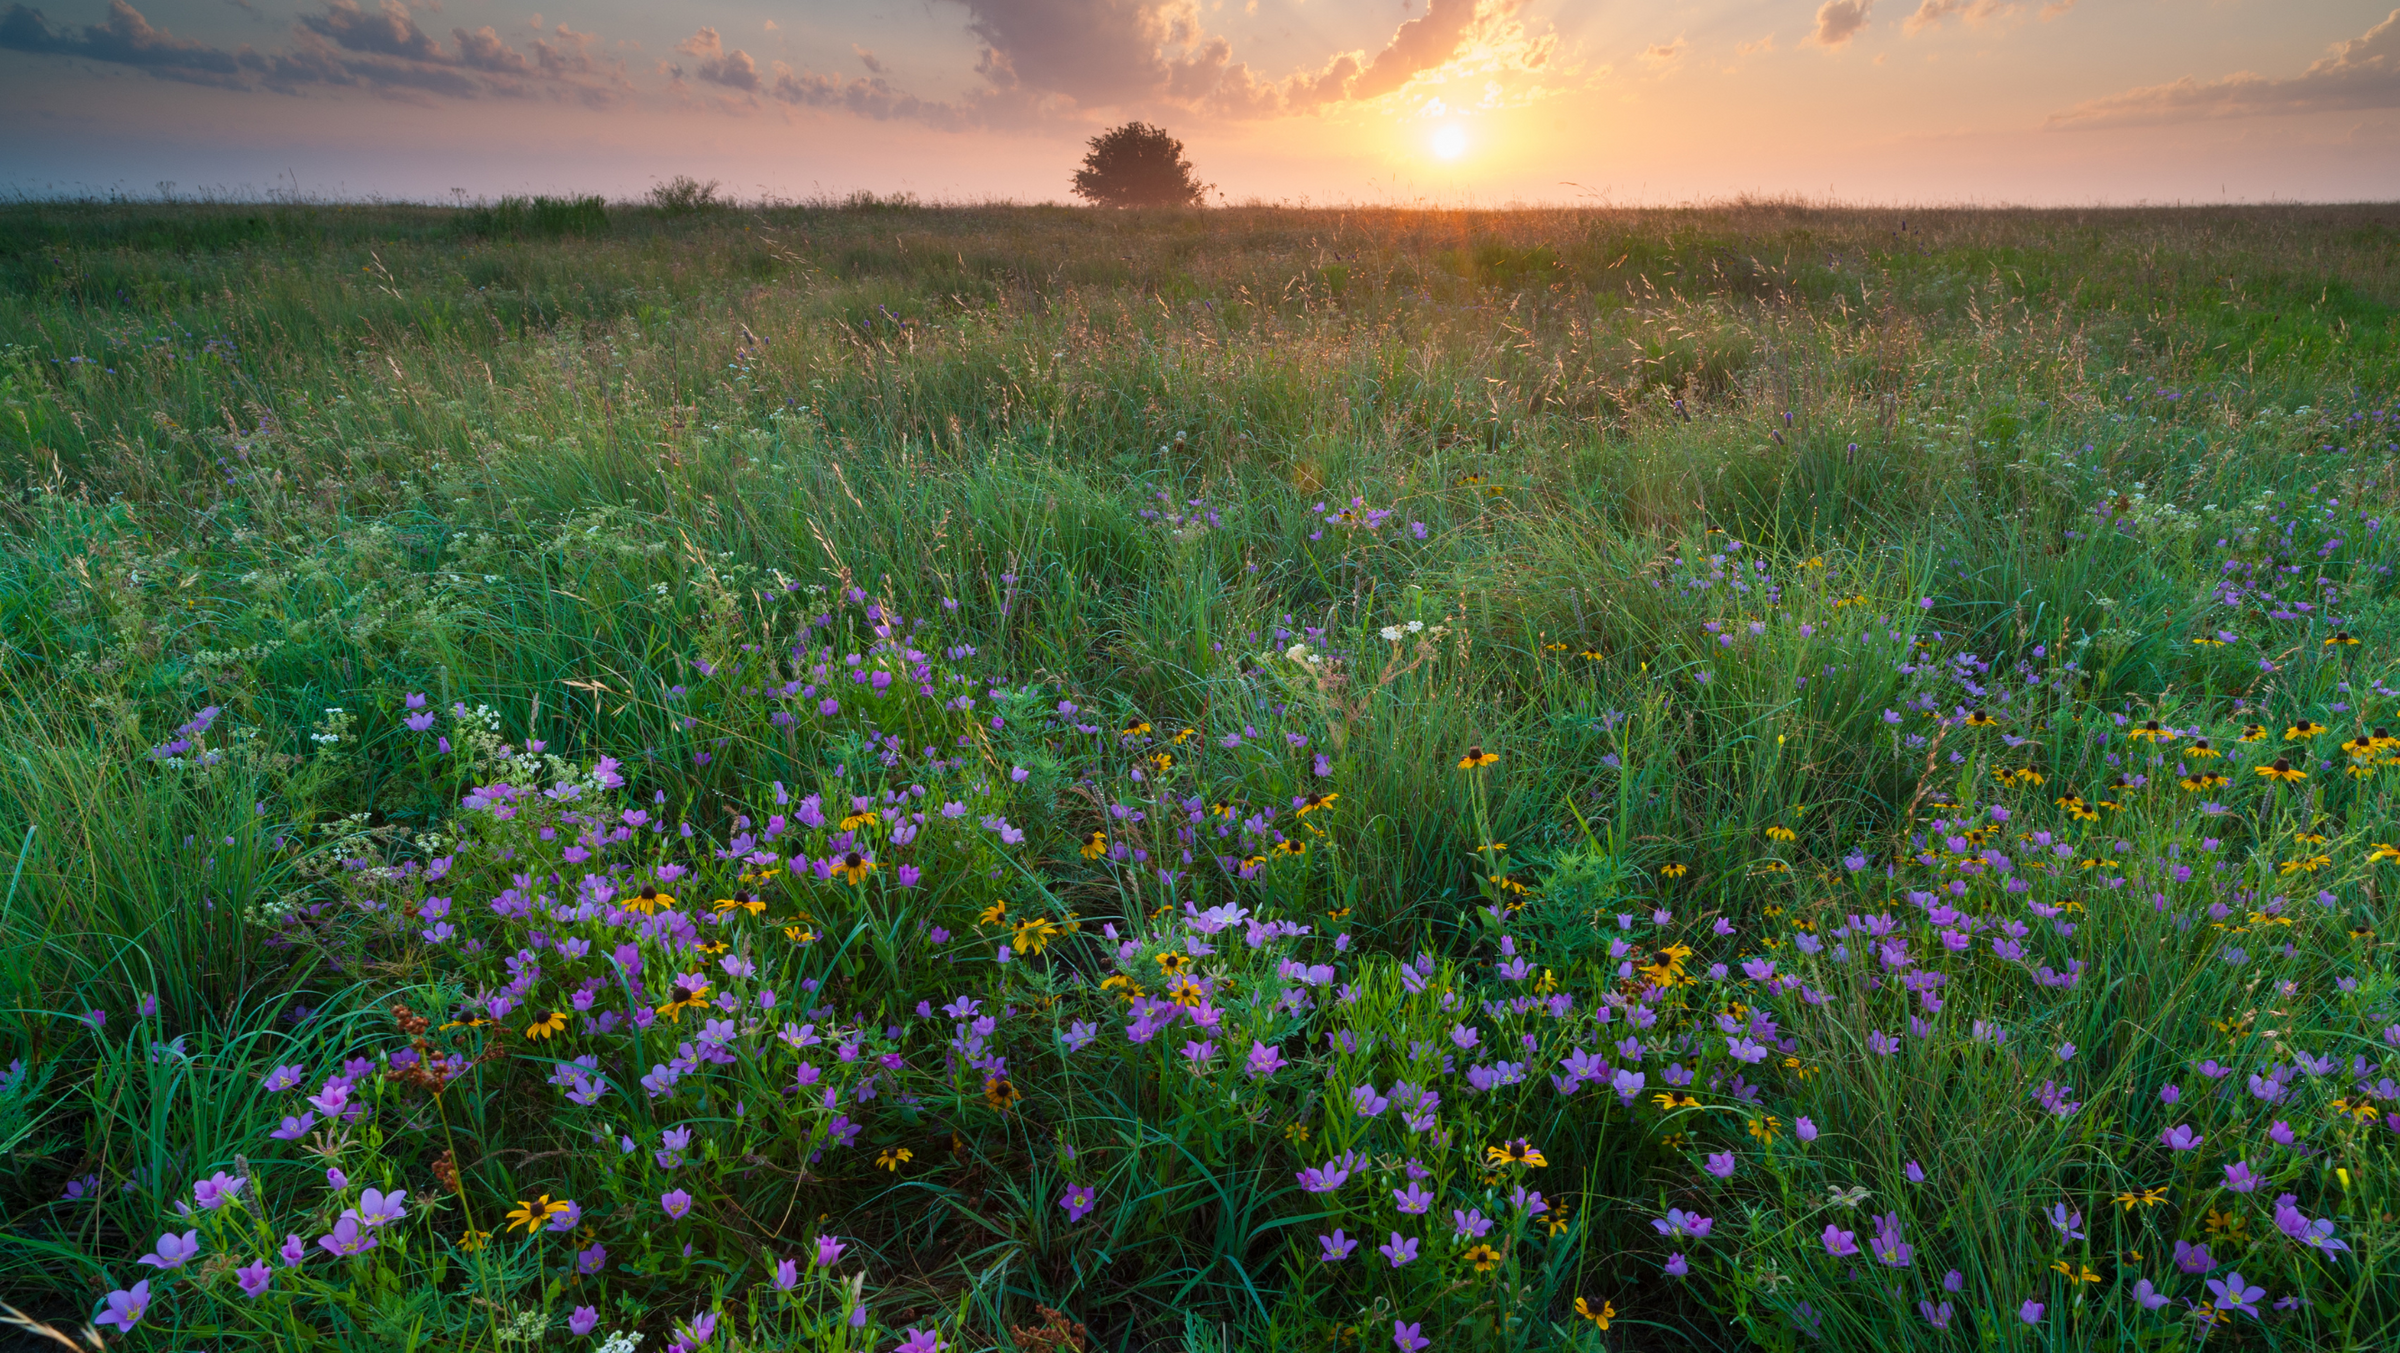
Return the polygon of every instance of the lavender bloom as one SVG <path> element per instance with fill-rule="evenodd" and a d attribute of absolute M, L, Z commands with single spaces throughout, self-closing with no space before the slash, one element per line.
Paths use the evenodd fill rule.
<path fill-rule="evenodd" d="M 1494 1224 L 1492 1220 L 1483 1216 L 1479 1210 L 1453 1210 L 1454 1229 L 1454 1239 L 1478 1239 L 1484 1237 Z"/>
<path fill-rule="evenodd" d="M 270 1287 L 272 1270 L 262 1258 L 236 1269 L 237 1282 L 245 1295 L 254 1299 L 264 1293 Z"/>
<path fill-rule="evenodd" d="M 693 1201 L 691 1195 L 683 1190 L 677 1189 L 666 1192 L 660 1199 L 663 1210 L 670 1219 L 680 1219 L 688 1213 Z"/>
<path fill-rule="evenodd" d="M 576 1252 L 576 1270 L 579 1276 L 589 1276 L 599 1272 L 605 1267 L 607 1252 L 602 1244 L 595 1242 L 589 1248 Z"/>
<path fill-rule="evenodd" d="M 1418 1255 L 1420 1241 L 1392 1232 L 1388 1242 L 1378 1247 L 1378 1252 L 1388 1259 L 1391 1267 L 1395 1269 L 1413 1261 Z"/>
<path fill-rule="evenodd" d="M 2147 1279 L 2141 1279 L 2135 1284 L 2131 1294 L 2136 1302 L 2146 1310 L 2155 1311 L 2169 1304 L 2171 1299 L 2165 1294 L 2157 1291 L 2152 1283 Z"/>
<path fill-rule="evenodd" d="M 2248 1193 L 2256 1190 L 2263 1181 L 2248 1165 L 2245 1160 L 2224 1167 L 2225 1184 L 2228 1189 L 2237 1193 Z"/>
<path fill-rule="evenodd" d="M 1953 1314 L 1953 1304 L 1947 1301 L 1941 1302 L 1938 1306 L 1930 1300 L 1921 1300 L 1918 1304 L 1919 1312 L 1931 1327 L 1940 1330 L 1948 1330 Z"/>
<path fill-rule="evenodd" d="M 1819 1130 L 1811 1118 L 1803 1116 L 1796 1119 L 1794 1125 L 1795 1136 L 1803 1143 L 1816 1141 Z"/>
<path fill-rule="evenodd" d="M 817 1267 L 830 1268 L 837 1262 L 846 1248 L 846 1244 L 832 1235 L 820 1234 L 816 1242 L 816 1250 L 814 1262 Z"/>
<path fill-rule="evenodd" d="M 2274 1219 L 2277 1228 L 2289 1237 L 2326 1253 L 2346 1252 L 2350 1247 L 2344 1242 L 2334 1238 L 2335 1224 L 2330 1218 L 2308 1219 L 2296 1209 L 2291 1194 L 2279 1197 Z"/>
<path fill-rule="evenodd" d="M 318 1238 L 318 1245 L 336 1257 L 353 1257 L 377 1246 L 379 1242 L 371 1230 L 361 1226 L 354 1214 L 346 1213 L 336 1221 L 333 1231 Z"/>
<path fill-rule="evenodd" d="M 599 1314 L 595 1307 L 586 1305 L 576 1307 L 570 1316 L 568 1327 L 571 1333 L 578 1337 L 588 1336 L 598 1325 Z"/>
<path fill-rule="evenodd" d="M 2174 1248 L 2174 1260 L 2179 1269 L 2187 1275 L 2197 1275 L 2209 1272 L 2217 1265 L 2205 1243 L 2196 1245 L 2178 1239 Z"/>
<path fill-rule="evenodd" d="M 1736 1155 L 1732 1152 L 1713 1152 L 1708 1155 L 1705 1167 L 1707 1174 L 1720 1179 L 1730 1178 L 1736 1171 Z"/>
<path fill-rule="evenodd" d="M 1249 1074 L 1253 1080 L 1261 1080 L 1271 1077 L 1288 1064 L 1279 1047 L 1270 1046 L 1263 1043 L 1254 1042 L 1247 1064 Z"/>
<path fill-rule="evenodd" d="M 355 1214 L 363 1224 L 371 1228 L 377 1228 L 401 1219 L 405 1214 L 406 1190 L 394 1190 L 387 1194 L 370 1188 L 363 1191 Z"/>
<path fill-rule="evenodd" d="M 2181 1151 L 2196 1149 L 2205 1139 L 2195 1132 L 2187 1125 L 2178 1125 L 2163 1132 L 2160 1139 L 2162 1144 L 2173 1150 Z"/>
<path fill-rule="evenodd" d="M 2019 1307 L 2018 1315 L 2027 1325 L 2038 1325 L 2046 1311 L 2045 1305 L 2029 1298 Z"/>
<path fill-rule="evenodd" d="M 124 1332 L 129 1332 L 143 1317 L 150 1299 L 148 1280 L 142 1280 L 129 1289 L 111 1291 L 104 1299 L 106 1309 L 93 1319 L 96 1325 L 113 1326 Z"/>
<path fill-rule="evenodd" d="M 1060 1206 L 1067 1211 L 1070 1223 L 1079 1223 L 1096 1208 L 1096 1192 L 1088 1186 L 1078 1185 L 1067 1190 L 1060 1200 Z"/>
<path fill-rule="evenodd" d="M 1321 1248 L 1321 1262 L 1333 1263 L 1345 1261 L 1356 1249 L 1360 1242 L 1356 1239 L 1347 1237 L 1338 1227 L 1332 1234 L 1318 1236 Z"/>
<path fill-rule="evenodd" d="M 947 1346 L 933 1330 L 920 1330 L 912 1327 L 907 1330 L 903 1342 L 895 1347 L 892 1353 L 941 1353 Z"/>
<path fill-rule="evenodd" d="M 2071 1211 L 2065 1203 L 2053 1205 L 2047 1215 L 2049 1221 L 2060 1232 L 2062 1240 L 2086 1239 L 2084 1232 L 2080 1230 L 2083 1220 L 2080 1211 Z"/>
<path fill-rule="evenodd" d="M 300 1116 L 283 1116 L 279 1127 L 268 1134 L 272 1139 L 289 1142 L 301 1140 L 317 1122 L 315 1113 L 304 1111 Z"/>
<path fill-rule="evenodd" d="M 219 1170 L 211 1178 L 199 1181 L 194 1186 L 194 1198 L 204 1209 L 214 1211 L 233 1201 L 244 1185 L 244 1180 L 231 1177 Z"/>
<path fill-rule="evenodd" d="M 1417 1182 L 1411 1181 L 1406 1190 L 1393 1190 L 1392 1195 L 1400 1212 L 1409 1215 L 1420 1215 L 1425 1213 L 1433 1200 L 1433 1195 Z"/>
<path fill-rule="evenodd" d="M 1829 1223 L 1824 1229 L 1821 1238 L 1826 1252 L 1832 1257 L 1847 1257 L 1859 1253 L 1854 1232 L 1842 1230 L 1836 1225 Z"/>
<path fill-rule="evenodd" d="M 2205 1285 L 2216 1295 L 2215 1308 L 2222 1311 L 2243 1313 L 2257 1319 L 2262 1314 L 2254 1303 L 2265 1294 L 2265 1288 L 2248 1286 L 2239 1271 L 2230 1271 L 2223 1280 L 2209 1279 Z"/>
<path fill-rule="evenodd" d="M 1652 1225 L 1660 1234 L 1673 1237 L 1705 1238 L 1713 1227 L 1713 1220 L 1678 1208 L 1670 1210 L 1666 1217 L 1652 1220 Z"/>
<path fill-rule="evenodd" d="M 199 1247 L 196 1230 L 189 1230 L 179 1237 L 170 1232 L 161 1235 L 153 1252 L 145 1255 L 135 1262 L 164 1271 L 180 1268 L 199 1254 Z"/>
<path fill-rule="evenodd" d="M 285 1241 L 278 1251 L 279 1256 L 286 1267 L 296 1267 L 303 1263 L 307 1255 L 305 1243 L 298 1234 L 287 1234 Z"/>
<path fill-rule="evenodd" d="M 1687 1275 L 1689 1271 L 1688 1259 L 1681 1252 L 1671 1253 L 1663 1268 L 1664 1272 L 1671 1277 L 1681 1278 Z"/>

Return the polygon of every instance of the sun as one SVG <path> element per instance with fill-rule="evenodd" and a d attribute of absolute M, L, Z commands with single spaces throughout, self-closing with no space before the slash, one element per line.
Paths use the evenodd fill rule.
<path fill-rule="evenodd" d="M 1430 148 L 1436 157 L 1446 160 L 1457 159 L 1465 153 L 1468 147 L 1466 132 L 1463 128 L 1455 125 L 1446 125 L 1438 128 L 1431 137 Z"/>

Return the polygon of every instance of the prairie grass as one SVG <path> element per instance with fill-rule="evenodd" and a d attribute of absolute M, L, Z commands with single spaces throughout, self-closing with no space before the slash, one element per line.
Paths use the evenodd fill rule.
<path fill-rule="evenodd" d="M 2400 754 L 2391 516 L 2400 503 L 2400 210 L 2381 206 L 2059 211 L 1868 211 L 1745 202 L 1670 212 L 1096 211 L 883 203 L 741 210 L 694 186 L 645 208 L 542 198 L 482 208 L 17 203 L 0 209 L 0 452 L 11 478 L 0 572 L 0 1061 L 0 1298 L 63 1327 L 117 1309 L 146 1348 L 498 1348 L 511 1343 L 833 1349 L 1642 1348 L 2377 1348 L 2400 1336 L 2392 1178 L 2399 1027 L 2388 895 Z"/>

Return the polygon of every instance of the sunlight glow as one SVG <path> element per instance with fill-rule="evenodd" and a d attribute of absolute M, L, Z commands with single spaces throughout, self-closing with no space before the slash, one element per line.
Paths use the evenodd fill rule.
<path fill-rule="evenodd" d="M 1445 125 L 1436 130 L 1431 140 L 1431 149 L 1438 158 L 1449 160 L 1459 158 L 1467 150 L 1467 137 L 1463 128 L 1455 125 Z"/>

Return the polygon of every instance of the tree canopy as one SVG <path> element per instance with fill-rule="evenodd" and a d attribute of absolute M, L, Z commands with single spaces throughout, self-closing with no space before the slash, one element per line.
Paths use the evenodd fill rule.
<path fill-rule="evenodd" d="M 1210 186 L 1198 181 L 1181 142 L 1159 127 L 1136 121 L 1121 125 L 1092 138 L 1083 165 L 1073 179 L 1073 193 L 1097 205 L 1117 207 L 1158 206 L 1199 206 Z"/>

